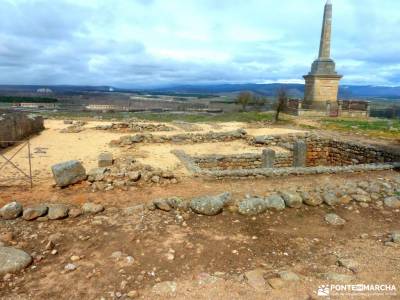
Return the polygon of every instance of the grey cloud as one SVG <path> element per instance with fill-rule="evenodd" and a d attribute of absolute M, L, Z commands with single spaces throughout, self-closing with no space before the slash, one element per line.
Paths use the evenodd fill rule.
<path fill-rule="evenodd" d="M 86 2 L 71 0 L 12 0 L 3 2 L 0 12 L 0 83 L 33 84 L 107 84 L 129 86 L 139 86 L 175 83 L 250 82 L 301 79 L 308 71 L 317 54 L 323 6 L 324 1 L 294 0 L 223 0 L 219 1 L 209 0 L 133 0 L 91 0 Z M 400 24 L 400 15 L 393 12 L 400 10 L 400 2 L 392 0 L 379 1 L 365 0 L 361 6 L 359 0 L 335 0 L 334 7 L 333 57 L 337 62 L 339 72 L 344 73 L 343 83 L 400 84 L 400 74 L 396 66 L 400 65 L 400 34 L 397 29 Z"/>

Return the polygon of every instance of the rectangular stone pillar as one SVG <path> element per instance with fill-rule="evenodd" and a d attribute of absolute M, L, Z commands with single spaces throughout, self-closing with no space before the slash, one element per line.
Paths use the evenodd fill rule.
<path fill-rule="evenodd" d="M 98 158 L 98 167 L 100 168 L 105 167 L 109 167 L 113 165 L 113 154 L 109 152 L 104 152 L 100 154 Z"/>
<path fill-rule="evenodd" d="M 306 167 L 307 147 L 305 141 L 301 140 L 296 140 L 293 147 L 293 167 Z"/>
<path fill-rule="evenodd" d="M 267 148 L 268 149 L 264 149 L 262 153 L 262 168 L 273 168 L 274 166 L 275 159 L 276 155 L 274 150 Z"/>

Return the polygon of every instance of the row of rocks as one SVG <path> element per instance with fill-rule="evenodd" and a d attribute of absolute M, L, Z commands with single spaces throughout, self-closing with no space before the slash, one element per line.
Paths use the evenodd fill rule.
<path fill-rule="evenodd" d="M 234 204 L 238 213 L 244 215 L 255 215 L 263 213 L 268 209 L 281 210 L 288 208 L 300 208 L 304 205 L 311 206 L 318 206 L 324 204 L 330 206 L 335 206 L 349 203 L 354 201 L 360 204 L 360 206 L 367 207 L 373 202 L 377 207 L 387 207 L 395 209 L 400 209 L 400 177 L 393 182 L 381 181 L 361 181 L 357 183 L 348 183 L 341 187 L 328 187 L 324 189 L 320 189 L 308 190 L 300 188 L 289 191 L 281 191 L 270 195 L 266 197 L 248 196 L 244 199 Z M 198 197 L 188 201 L 177 197 L 155 200 L 152 205 L 156 208 L 166 211 L 174 209 L 180 209 L 185 210 L 190 209 L 196 213 L 210 216 L 218 214 L 222 211 L 225 206 L 233 204 L 229 193 L 225 193 L 217 196 L 210 196 Z M 328 220 L 332 220 L 332 223 L 341 223 L 342 221 L 332 216 L 327 216 Z"/>
<path fill-rule="evenodd" d="M 82 121 L 78 120 L 77 121 L 69 120 L 65 120 L 62 122 L 66 125 L 73 125 L 82 127 L 86 125 L 87 123 L 86 121 Z"/>
<path fill-rule="evenodd" d="M 97 130 L 108 130 L 112 131 L 133 132 L 152 132 L 167 131 L 171 131 L 176 130 L 172 127 L 168 126 L 164 124 L 152 123 L 146 123 L 134 121 L 135 122 L 124 122 L 114 123 L 107 125 L 99 125 L 94 128 Z"/>
<path fill-rule="evenodd" d="M 271 168 L 240 169 L 222 170 L 208 170 L 194 169 L 198 175 L 204 176 L 211 179 L 227 179 L 225 178 L 243 180 L 276 177 L 282 177 L 292 175 L 308 175 L 329 174 L 352 173 L 362 172 L 379 171 L 392 170 L 400 167 L 400 162 L 396 163 L 388 163 L 366 164 L 342 166 L 325 166 L 303 167 L 293 167 Z"/>
<path fill-rule="evenodd" d="M 71 207 L 67 205 L 63 204 L 40 204 L 24 208 L 20 203 L 14 201 L 3 206 L 0 210 L 0 215 L 1 219 L 6 220 L 12 220 L 16 219 L 20 217 L 27 221 L 40 220 L 38 221 L 56 220 L 63 219 L 69 217 L 77 217 L 83 214 L 96 214 L 103 211 L 104 207 L 100 204 L 91 203 L 87 203 L 83 204 L 81 208 L 75 207 Z"/>
<path fill-rule="evenodd" d="M 78 124 L 74 124 L 60 130 L 61 133 L 79 133 L 85 130 L 86 129 L 82 126 Z"/>
<path fill-rule="evenodd" d="M 157 184 L 159 185 L 174 184 L 178 183 L 178 178 L 172 172 L 154 168 L 148 165 L 142 164 L 129 156 L 122 157 L 114 161 L 112 165 L 108 167 L 101 167 L 95 168 L 89 171 L 87 180 L 90 182 L 93 191 L 108 191 L 117 188 L 123 190 L 127 190 L 132 187 L 148 184 Z"/>
<path fill-rule="evenodd" d="M 202 134 L 198 133 L 186 133 L 168 136 L 164 135 L 140 134 L 135 135 L 131 136 L 122 136 L 119 140 L 115 140 L 111 141 L 110 146 L 127 146 L 132 145 L 138 143 L 176 143 L 180 144 L 187 143 L 194 143 L 217 142 L 224 142 L 236 140 L 241 139 L 247 139 L 248 136 L 246 131 L 243 129 L 238 129 L 238 130 L 226 132 L 210 132 Z"/>

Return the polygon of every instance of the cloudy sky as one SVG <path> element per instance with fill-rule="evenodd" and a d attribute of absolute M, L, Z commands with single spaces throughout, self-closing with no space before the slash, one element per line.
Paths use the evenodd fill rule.
<path fill-rule="evenodd" d="M 52 84 L 111 85 L 123 87 L 138 87 L 176 84 L 302 82 L 302 75 L 307 73 L 318 52 L 324 0 L 0 0 L 0 84 Z M 333 0 L 334 14 L 332 55 L 336 61 L 338 71 L 345 75 L 343 84 L 400 85 L 400 0 Z"/>

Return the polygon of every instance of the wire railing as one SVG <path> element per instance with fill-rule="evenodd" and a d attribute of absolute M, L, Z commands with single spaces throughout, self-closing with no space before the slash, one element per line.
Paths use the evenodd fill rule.
<path fill-rule="evenodd" d="M 4 141 L 0 140 L 0 144 L 12 144 L 18 149 L 11 156 L 7 157 L 5 153 L 2 152 L 4 151 L 0 151 L 0 157 L 5 161 L 1 163 L 0 164 L 0 174 L 2 174 L 6 166 L 10 166 L 21 174 L 22 174 L 25 180 L 29 182 L 31 188 L 33 187 L 32 164 L 31 157 L 32 159 L 31 152 L 31 148 L 30 139 L 26 139 L 28 140 L 20 141 Z M 20 153 L 24 150 L 25 149 L 26 149 L 28 153 L 28 160 L 29 172 L 25 171 L 12 160 Z"/>

